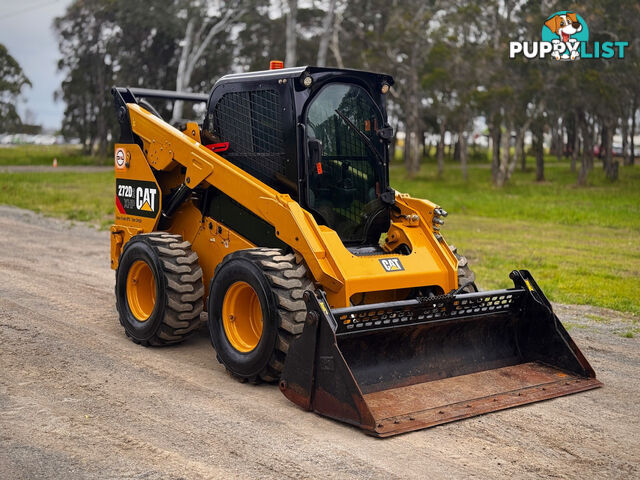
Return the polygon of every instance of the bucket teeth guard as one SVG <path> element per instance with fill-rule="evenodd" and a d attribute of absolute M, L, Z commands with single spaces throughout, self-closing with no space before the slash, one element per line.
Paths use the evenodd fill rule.
<path fill-rule="evenodd" d="M 553 312 L 550 304 L 527 270 L 512 271 L 513 289 L 434 297 L 352 307 L 330 310 L 323 293 L 306 292 L 307 317 L 302 335 L 290 346 L 279 387 L 286 397 L 303 408 L 359 427 L 373 435 L 385 437 L 512 407 L 595 388 L 602 385 L 595 377 L 594 371 Z"/>

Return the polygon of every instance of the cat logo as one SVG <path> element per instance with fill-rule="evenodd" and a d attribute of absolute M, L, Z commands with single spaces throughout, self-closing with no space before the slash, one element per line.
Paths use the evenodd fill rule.
<path fill-rule="evenodd" d="M 156 217 L 161 206 L 160 204 L 161 200 L 157 186 L 154 182 L 143 181 L 122 179 L 116 179 L 116 207 L 118 213 L 151 218 Z"/>
<path fill-rule="evenodd" d="M 156 189 L 137 187 L 136 190 L 136 206 L 138 210 L 144 211 L 151 212 L 155 211 L 155 200 L 157 191 Z"/>
<path fill-rule="evenodd" d="M 405 271 L 403 266 L 398 258 L 388 258 L 386 259 L 379 259 L 379 261 L 386 272 Z"/>

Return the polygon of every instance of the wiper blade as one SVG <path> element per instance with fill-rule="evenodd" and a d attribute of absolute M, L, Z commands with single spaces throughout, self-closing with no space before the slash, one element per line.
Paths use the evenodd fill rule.
<path fill-rule="evenodd" d="M 380 164 L 380 165 L 384 165 L 384 160 L 382 156 L 375 148 L 373 144 L 367 135 L 359 129 L 358 129 L 356 125 L 351 122 L 348 117 L 341 112 L 337 109 L 335 111 L 345 122 L 350 127 L 359 135 L 371 151 L 376 157 Z"/>

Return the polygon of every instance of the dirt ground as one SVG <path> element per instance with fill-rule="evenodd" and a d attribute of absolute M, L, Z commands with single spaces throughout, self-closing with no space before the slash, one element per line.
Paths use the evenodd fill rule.
<path fill-rule="evenodd" d="M 337 478 L 341 479 L 450 478 L 638 478 L 640 474 L 640 340 L 618 335 L 630 327 L 631 316 L 592 307 L 556 306 L 560 318 L 573 326 L 570 332 L 592 364 L 605 388 L 385 439 L 370 438 L 358 430 L 298 409 L 272 385 L 251 386 L 234 382 L 217 362 L 204 329 L 179 346 L 159 349 L 139 347 L 126 338 L 116 316 L 113 293 L 114 275 L 108 266 L 108 234 L 7 207 L 0 207 L 0 479 L 72 478 L 183 479 L 200 478 Z"/>

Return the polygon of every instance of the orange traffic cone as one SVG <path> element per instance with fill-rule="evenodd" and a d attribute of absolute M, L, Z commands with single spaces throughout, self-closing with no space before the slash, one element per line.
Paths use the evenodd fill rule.
<path fill-rule="evenodd" d="M 57 168 L 58 167 L 58 163 L 57 158 L 54 158 L 53 161 L 53 168 Z"/>

